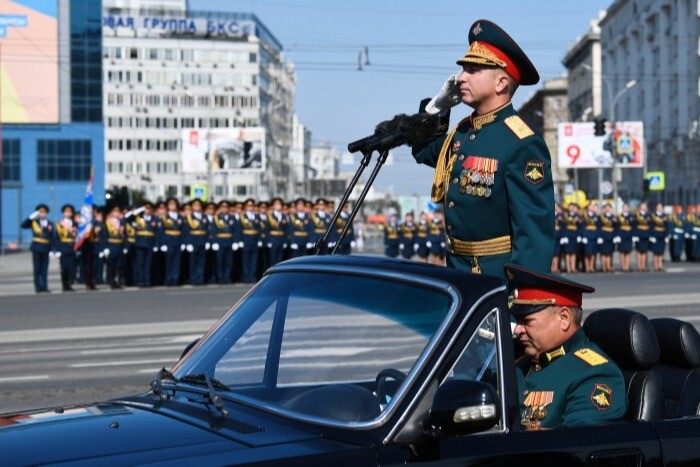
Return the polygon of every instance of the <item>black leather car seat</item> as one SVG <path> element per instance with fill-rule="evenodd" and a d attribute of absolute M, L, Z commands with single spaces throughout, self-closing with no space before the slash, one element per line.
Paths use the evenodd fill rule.
<path fill-rule="evenodd" d="M 643 315 L 635 311 L 624 309 L 605 309 L 594 312 L 586 318 L 583 327 L 587 336 L 601 348 L 621 369 L 625 380 L 628 402 L 628 409 L 626 418 L 630 421 L 655 421 L 664 419 L 664 404 L 663 383 L 660 375 L 650 369 L 659 361 L 659 347 L 654 330 L 649 320 Z"/>
<path fill-rule="evenodd" d="M 659 373 L 663 381 L 665 398 L 665 418 L 673 418 L 700 415 L 700 335 L 692 324 L 676 319 L 670 318 L 660 318 L 651 320 L 660 348 L 659 364 L 653 369 Z"/>

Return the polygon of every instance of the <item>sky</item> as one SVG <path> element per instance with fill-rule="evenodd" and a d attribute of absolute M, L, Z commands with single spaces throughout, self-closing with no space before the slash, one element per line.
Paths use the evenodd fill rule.
<path fill-rule="evenodd" d="M 378 123 L 400 113 L 416 113 L 421 99 L 435 95 L 449 76 L 460 69 L 455 63 L 468 49 L 468 29 L 478 19 L 490 19 L 510 34 L 532 60 L 543 80 L 565 76 L 565 69 L 561 61 L 569 47 L 589 29 L 589 21 L 612 4 L 614 0 L 588 0 L 577 2 L 554 0 L 503 0 L 485 3 L 468 0 L 352 0 L 189 0 L 190 8 L 196 10 L 254 12 L 284 46 L 285 59 L 294 62 L 297 76 L 296 109 L 300 122 L 311 130 L 313 145 L 328 143 L 344 153 L 349 142 L 371 134 Z M 392 164 L 383 168 L 374 184 L 377 188 L 399 195 L 429 195 L 433 170 L 415 163 L 407 146 L 392 151 Z M 516 109 L 542 85 L 521 86 L 513 98 Z M 451 123 L 455 124 L 471 111 L 467 106 L 461 105 L 452 111 Z M 360 158 L 355 156 L 353 164 L 343 164 L 340 170 L 355 171 Z M 361 52 L 362 70 L 358 70 L 358 56 Z"/>

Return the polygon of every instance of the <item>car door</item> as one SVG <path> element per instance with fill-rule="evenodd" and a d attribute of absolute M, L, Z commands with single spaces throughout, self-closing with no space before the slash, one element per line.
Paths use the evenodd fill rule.
<path fill-rule="evenodd" d="M 684 466 L 697 466 L 700 462 L 700 443 L 697 442 L 700 438 L 700 418 L 696 417 L 688 417 L 668 420 L 660 422 L 653 423 L 655 430 L 660 437 L 663 448 L 663 454 L 665 465 Z"/>
<path fill-rule="evenodd" d="M 531 432 L 521 432 L 516 392 L 517 388 L 514 365 L 509 315 L 502 305 L 475 315 L 471 319 L 481 319 L 479 326 L 467 338 L 460 341 L 467 343 L 462 353 L 453 360 L 452 366 L 442 384 L 454 378 L 463 378 L 488 382 L 495 387 L 500 398 L 501 408 L 498 424 L 489 430 L 471 435 L 438 439 L 425 439 L 423 443 L 417 443 L 410 448 L 410 455 L 403 458 L 396 449 L 388 449 L 383 458 L 385 465 L 394 462 L 426 462 L 430 465 L 572 465 L 614 465 L 619 466 L 662 465 L 660 442 L 651 423 L 621 423 L 604 426 L 572 428 Z"/>

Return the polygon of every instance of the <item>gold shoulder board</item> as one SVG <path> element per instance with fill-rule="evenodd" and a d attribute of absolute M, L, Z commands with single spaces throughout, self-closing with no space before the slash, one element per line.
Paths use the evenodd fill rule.
<path fill-rule="evenodd" d="M 517 115 L 513 115 L 505 119 L 504 122 L 513 133 L 521 140 L 534 135 L 534 133 L 526 123 Z"/>
<path fill-rule="evenodd" d="M 606 358 L 589 348 L 585 348 L 579 350 L 574 353 L 574 355 L 585 362 L 591 366 L 596 366 L 604 364 L 608 362 Z"/>

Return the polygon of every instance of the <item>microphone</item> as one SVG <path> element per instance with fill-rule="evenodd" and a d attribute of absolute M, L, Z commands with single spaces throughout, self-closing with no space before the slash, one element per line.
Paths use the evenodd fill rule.
<path fill-rule="evenodd" d="M 388 150 L 405 144 L 412 146 L 428 140 L 434 137 L 438 131 L 440 120 L 439 114 L 429 114 L 424 112 L 416 114 L 410 116 L 403 114 L 396 115 L 393 119 L 382 122 L 377 125 L 373 135 L 358 140 L 353 142 L 348 145 L 348 151 L 353 153 L 360 151 L 367 152 Z"/>

